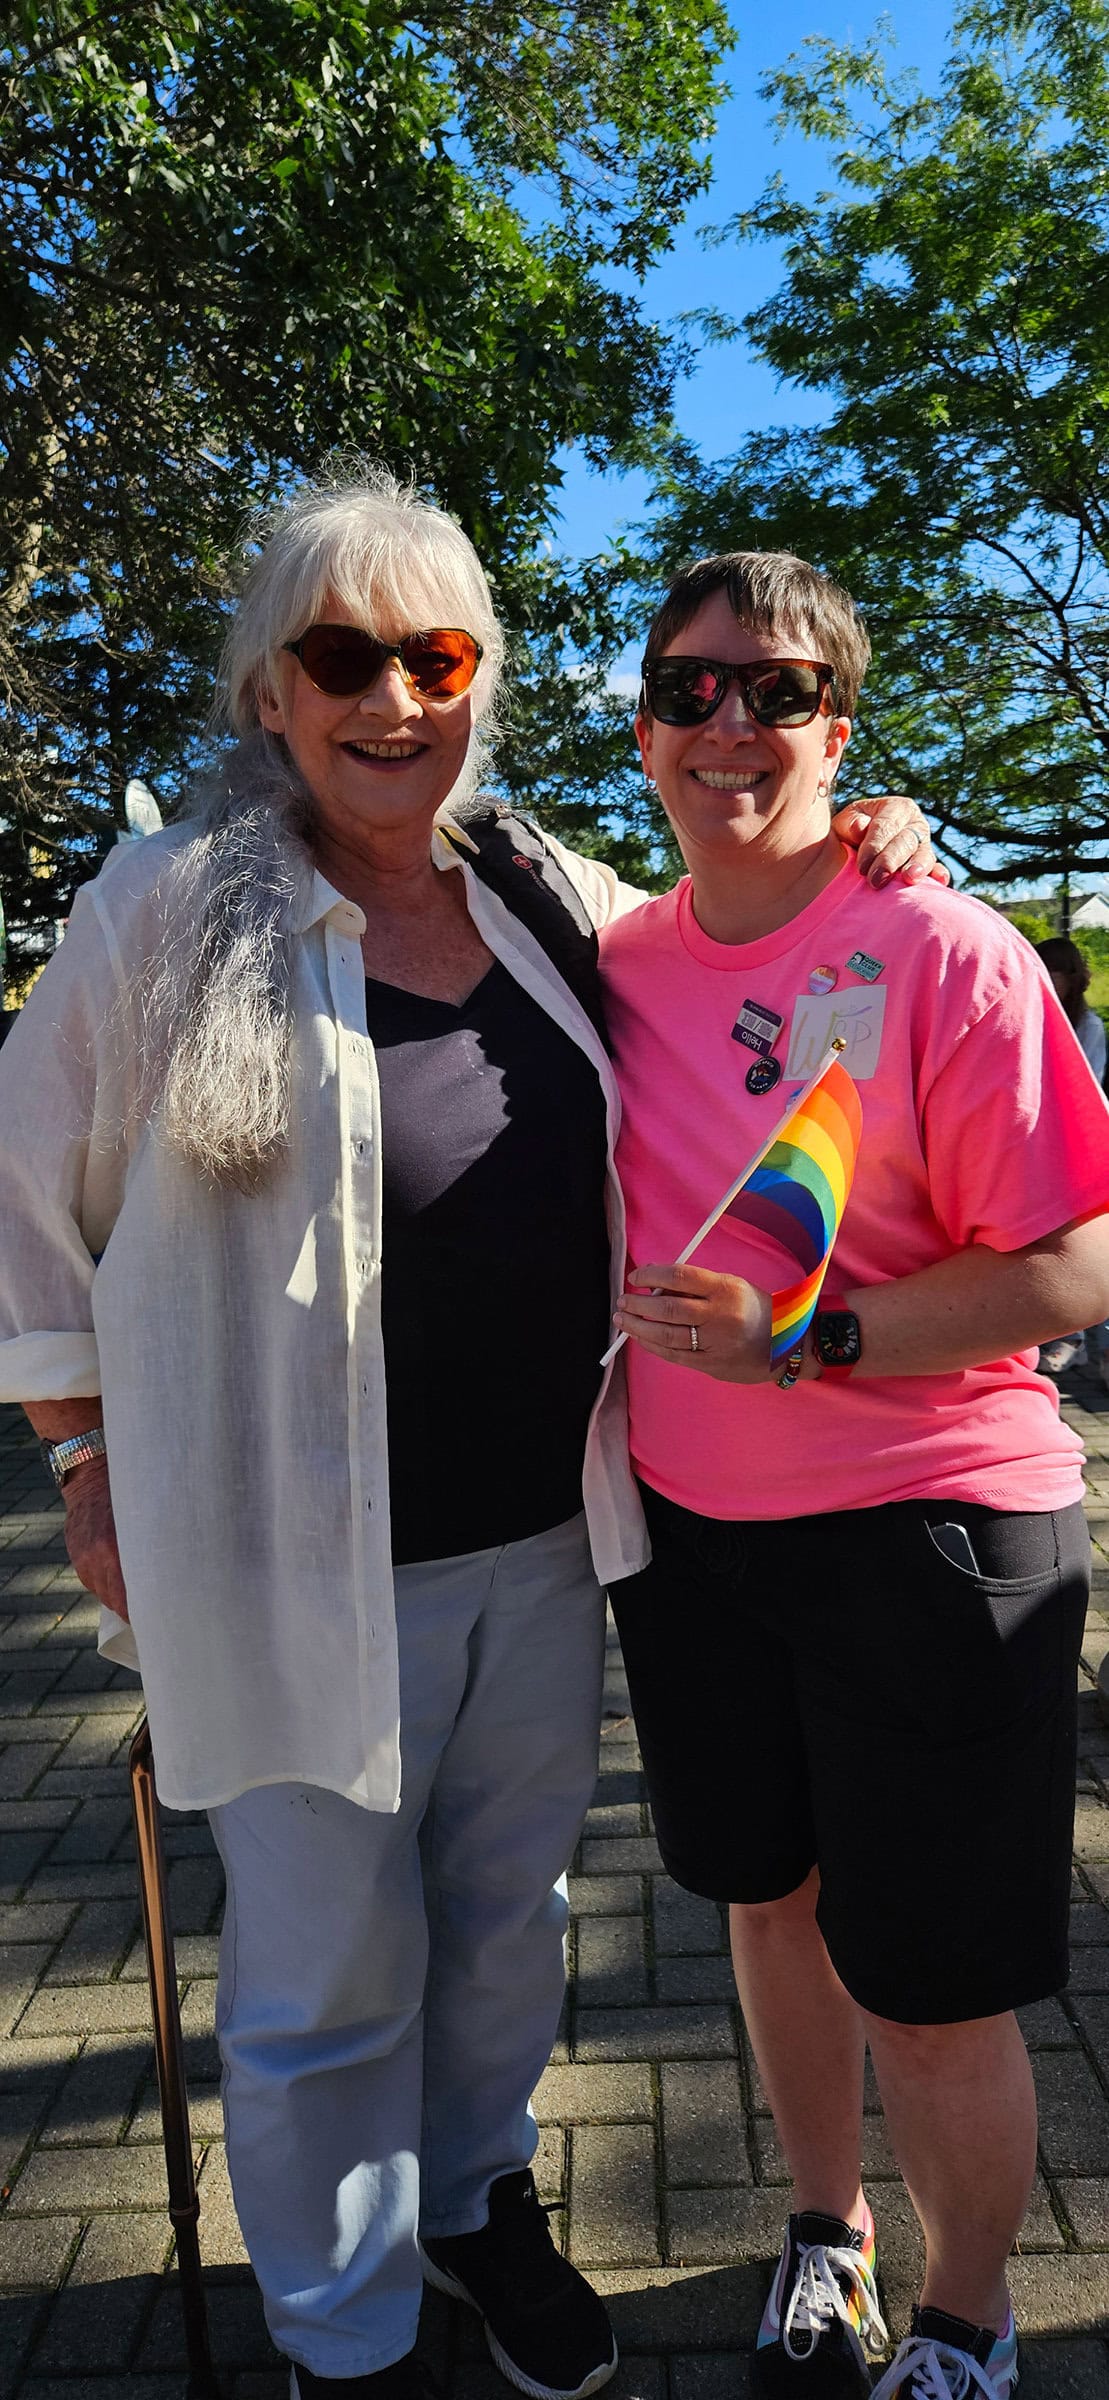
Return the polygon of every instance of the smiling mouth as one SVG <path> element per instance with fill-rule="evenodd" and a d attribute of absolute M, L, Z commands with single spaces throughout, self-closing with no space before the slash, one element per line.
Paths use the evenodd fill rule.
<path fill-rule="evenodd" d="M 345 752 L 357 758 L 377 762 L 404 762 L 423 754 L 427 745 L 417 742 L 395 740 L 378 742 L 366 741 L 348 741 L 341 745 Z"/>
<path fill-rule="evenodd" d="M 691 770 L 693 778 L 706 788 L 717 791 L 743 791 L 752 790 L 770 777 L 772 770 L 734 768 L 727 770 Z"/>

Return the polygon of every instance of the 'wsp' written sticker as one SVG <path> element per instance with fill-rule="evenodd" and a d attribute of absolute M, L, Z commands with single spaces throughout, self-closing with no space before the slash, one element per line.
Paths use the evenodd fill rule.
<path fill-rule="evenodd" d="M 864 1080 L 874 1076 L 879 1056 L 887 993 L 886 986 L 849 988 L 826 996 L 800 994 L 794 1008 L 786 1070 L 787 1078 L 806 1079 L 817 1070 L 833 1039 L 842 1038 L 847 1044 L 841 1061 L 855 1080 Z"/>

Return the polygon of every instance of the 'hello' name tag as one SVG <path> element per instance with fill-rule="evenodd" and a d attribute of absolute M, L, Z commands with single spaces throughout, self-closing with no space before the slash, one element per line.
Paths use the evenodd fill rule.
<path fill-rule="evenodd" d="M 783 1017 L 762 1004 L 745 998 L 732 1031 L 732 1038 L 764 1057 L 769 1057 L 782 1027 Z"/>

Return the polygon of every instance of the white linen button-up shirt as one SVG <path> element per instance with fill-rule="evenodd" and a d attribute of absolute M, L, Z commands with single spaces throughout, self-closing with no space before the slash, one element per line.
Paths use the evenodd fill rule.
<path fill-rule="evenodd" d="M 366 1020 L 362 913 L 317 874 L 306 889 L 294 966 L 291 1135 L 287 1161 L 251 1196 L 209 1186 L 160 1139 L 143 1106 L 133 1000 L 143 967 L 165 938 L 165 871 L 189 829 L 172 829 L 116 851 L 98 878 L 79 893 L 67 934 L 0 1051 L 0 1398 L 31 1402 L 102 1395 L 114 1510 L 131 1625 L 102 1610 L 101 1650 L 141 1670 L 163 1800 L 179 1810 L 221 1805 L 250 1787 L 289 1779 L 323 1785 L 372 1810 L 395 1810 L 400 1793 L 399 1694 L 389 1518 L 384 1356 L 381 1326 L 382 1209 L 379 1086 Z M 612 1164 L 620 1107 L 610 1063 L 592 1025 L 538 943 L 456 852 L 470 837 L 455 827 L 453 842 L 433 834 L 434 864 L 464 876 L 470 913 L 489 949 L 592 1061 L 605 1095 L 608 1125 L 607 1205 L 616 1296 L 624 1273 L 624 1212 Z M 582 1491 L 597 1575 L 603 1584 L 641 1567 L 649 1549 L 627 1456 L 621 1360 L 606 1372 L 589 1430 Z M 642 898 L 602 866 L 559 851 L 593 921 L 599 924 Z M 466 1443 L 466 1423 L 443 1426 L 443 1441 Z M 540 1339 L 522 1315 L 518 1339 Z"/>

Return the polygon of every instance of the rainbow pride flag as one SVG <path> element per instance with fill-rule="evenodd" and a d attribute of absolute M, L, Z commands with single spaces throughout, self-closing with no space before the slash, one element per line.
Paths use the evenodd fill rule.
<path fill-rule="evenodd" d="M 676 1264 L 687 1263 L 725 1213 L 772 1234 L 797 1260 L 803 1280 L 772 1296 L 772 1364 L 785 1357 L 802 1338 L 812 1319 L 852 1182 L 862 1126 L 861 1106 L 854 1083 L 840 1061 L 846 1042 L 837 1035 L 819 1066 L 680 1252 Z M 622 1330 L 603 1354 L 600 1364 L 606 1367 L 629 1339 Z"/>
<path fill-rule="evenodd" d="M 814 1314 L 852 1182 L 862 1125 L 861 1105 L 855 1083 L 837 1058 L 809 1091 L 803 1094 L 766 1154 L 723 1213 L 773 1236 L 796 1260 L 802 1279 L 773 1296 L 771 1358 L 777 1363 L 802 1340 Z"/>

